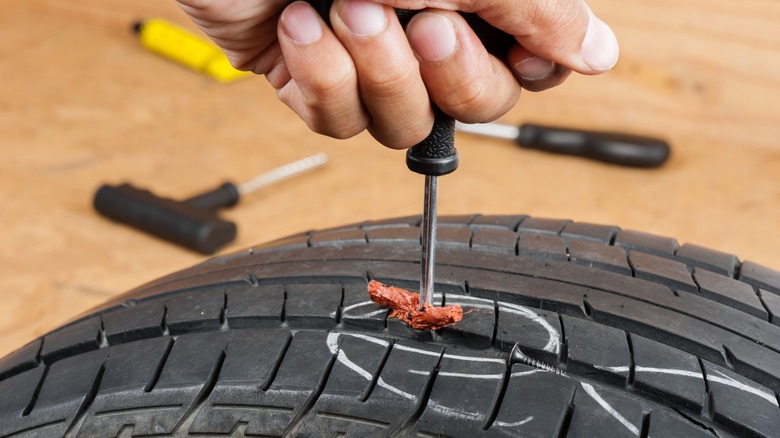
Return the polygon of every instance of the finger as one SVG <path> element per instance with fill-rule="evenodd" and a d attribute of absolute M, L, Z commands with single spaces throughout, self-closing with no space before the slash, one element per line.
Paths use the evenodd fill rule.
<path fill-rule="evenodd" d="M 423 79 L 434 102 L 446 113 L 463 122 L 476 123 L 495 120 L 512 108 L 519 98 L 521 88 L 511 72 L 505 64 L 488 53 L 461 15 L 451 11 L 429 10 L 414 16 L 407 27 L 408 39 L 418 58 Z"/>
<path fill-rule="evenodd" d="M 564 82 L 572 71 L 568 68 L 537 56 L 531 53 L 523 47 L 516 44 L 510 48 L 507 58 L 508 64 L 512 66 L 512 71 L 518 81 L 524 89 L 531 91 L 541 91 L 552 88 L 559 85 Z"/>
<path fill-rule="evenodd" d="M 611 29 L 593 14 L 583 0 L 485 0 L 481 1 L 465 0 L 376 0 L 382 3 L 395 7 L 412 9 L 435 8 L 473 12 L 495 27 L 515 37 L 518 42 L 532 53 L 540 57 L 562 65 L 584 74 L 599 74 L 612 68 L 617 61 L 619 53 L 617 41 Z"/>
<path fill-rule="evenodd" d="M 389 147 L 397 149 L 410 147 L 420 142 L 430 133 L 433 122 L 433 115 L 427 90 L 420 74 L 418 62 L 409 46 L 403 29 L 399 23 L 392 8 L 366 0 L 336 0 L 331 11 L 331 23 L 336 34 L 351 56 L 356 68 L 361 99 L 372 117 L 368 129 L 379 142 Z"/>
<path fill-rule="evenodd" d="M 281 15 L 278 37 L 286 68 L 291 79 L 277 90 L 278 97 L 299 115 L 313 131 L 337 138 L 348 138 L 366 129 L 369 119 L 368 115 L 360 100 L 356 71 L 349 54 L 333 33 L 310 5 L 302 1 L 297 1 L 288 6 Z"/>
<path fill-rule="evenodd" d="M 287 3 L 285 0 L 258 1 L 238 0 L 222 1 L 212 0 L 177 0 L 181 9 L 188 14 L 196 25 L 200 28 L 218 45 L 223 49 L 231 63 L 236 69 L 251 71 L 260 74 L 266 73 L 269 67 L 269 51 L 276 42 L 276 26 L 279 14 Z"/>

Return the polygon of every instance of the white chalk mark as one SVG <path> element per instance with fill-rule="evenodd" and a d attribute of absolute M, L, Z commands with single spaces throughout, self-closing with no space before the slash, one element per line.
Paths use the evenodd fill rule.
<path fill-rule="evenodd" d="M 424 350 L 395 343 L 394 348 L 404 351 L 407 351 L 421 354 L 426 355 L 439 357 L 442 354 L 438 352 Z"/>
<path fill-rule="evenodd" d="M 621 423 L 630 431 L 639 437 L 640 432 L 638 428 L 630 422 L 618 412 L 605 400 L 601 397 L 592 385 L 583 382 L 579 382 L 584 389 L 600 406 Z"/>
<path fill-rule="evenodd" d="M 341 312 L 346 312 L 356 308 L 361 307 L 372 304 L 374 304 L 374 302 L 369 300 L 362 302 L 343 307 Z"/>
<path fill-rule="evenodd" d="M 775 406 L 780 407 L 777 400 L 772 393 L 747 385 L 732 378 L 716 370 L 713 371 L 721 376 L 720 377 L 711 374 L 707 376 L 707 381 L 711 383 L 718 383 L 744 391 L 757 396 L 769 402 Z M 635 373 L 639 373 L 644 372 L 648 373 L 665 374 L 702 379 L 705 377 L 699 372 L 686 370 L 636 366 Z M 629 366 L 608 367 L 600 366 L 596 366 L 596 368 L 614 372 L 628 372 Z"/>
<path fill-rule="evenodd" d="M 335 355 L 338 361 L 369 381 L 372 380 L 372 374 L 350 360 L 344 350 L 340 350 L 338 346 L 338 339 L 341 333 L 330 332 L 328 335 L 326 343 L 330 352 Z M 380 376 L 377 380 L 377 385 L 403 397 L 414 401 L 417 399 L 415 395 L 410 394 L 386 383 Z M 360 334 L 344 333 L 346 335 L 361 339 L 387 347 L 389 342 L 373 337 Z"/>
<path fill-rule="evenodd" d="M 414 401 L 417 399 L 416 396 L 408 393 L 388 384 L 380 377 L 377 381 L 377 385 L 390 391 L 403 397 Z"/>
<path fill-rule="evenodd" d="M 514 314 L 523 316 L 539 324 L 547 331 L 549 336 L 547 344 L 542 348 L 546 351 L 556 353 L 560 347 L 560 343 L 561 337 L 557 330 L 547 321 L 535 312 L 525 307 L 509 303 L 498 301 L 499 307 L 499 313 L 503 311 Z"/>
<path fill-rule="evenodd" d="M 709 382 L 715 382 L 730 386 L 755 395 L 766 400 L 775 406 L 778 406 L 778 401 L 773 394 L 754 387 L 750 386 L 738 381 L 733 378 L 728 376 L 717 370 L 712 370 L 715 372 L 721 376 L 721 377 L 710 375 L 706 376 Z"/>
<path fill-rule="evenodd" d="M 427 406 L 433 410 L 441 413 L 449 417 L 461 418 L 471 420 L 475 420 L 479 421 L 484 420 L 484 415 L 479 413 L 474 412 L 466 411 L 460 409 L 448 407 L 430 399 L 429 398 Z"/>
<path fill-rule="evenodd" d="M 445 372 L 437 372 L 437 376 L 452 377 L 464 378 L 479 379 L 499 379 L 503 378 L 503 373 L 497 374 L 477 374 L 467 373 Z M 427 375 L 430 373 L 426 371 L 416 370 L 408 370 L 408 372 L 412 374 L 423 375 Z"/>
<path fill-rule="evenodd" d="M 486 358 L 467 356 L 449 354 L 445 353 L 443 356 L 446 358 L 471 362 L 491 362 L 505 364 L 507 360 L 495 358 Z"/>
<path fill-rule="evenodd" d="M 493 426 L 505 427 L 515 427 L 523 425 L 529 422 L 534 420 L 534 416 L 528 416 L 528 417 L 522 420 L 514 422 L 510 422 L 496 421 L 493 424 Z"/>
<path fill-rule="evenodd" d="M 380 314 L 387 313 L 387 309 L 380 309 L 378 310 L 360 315 L 349 315 L 347 316 L 351 319 L 366 319 Z"/>

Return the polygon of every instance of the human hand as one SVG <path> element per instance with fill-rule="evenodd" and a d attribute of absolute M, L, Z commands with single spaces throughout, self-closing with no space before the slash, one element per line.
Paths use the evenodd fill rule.
<path fill-rule="evenodd" d="M 335 0 L 330 11 L 330 29 L 310 5 L 302 1 L 274 0 L 177 0 L 183 10 L 224 50 L 235 67 L 264 75 L 277 92 L 278 98 L 296 112 L 313 131 L 337 138 L 349 138 L 367 129 L 381 144 L 398 149 L 414 146 L 429 134 L 433 123 L 431 101 L 454 118 L 467 123 L 494 121 L 514 106 L 522 88 L 538 92 L 562 83 L 572 70 L 587 75 L 603 73 L 613 67 L 618 57 L 617 41 L 609 27 L 597 18 L 582 0 L 488 0 L 476 2 L 467 0 Z M 514 37 L 517 43 L 511 47 L 506 59 L 498 59 L 488 53 L 473 31 L 456 11 L 473 12 L 495 27 Z M 426 9 L 416 15 L 403 30 L 392 8 Z"/>

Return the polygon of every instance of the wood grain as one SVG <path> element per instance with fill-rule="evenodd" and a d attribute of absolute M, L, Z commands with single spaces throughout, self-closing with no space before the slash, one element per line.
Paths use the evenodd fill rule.
<path fill-rule="evenodd" d="M 332 159 L 328 167 L 253 195 L 223 216 L 237 222 L 241 235 L 224 253 L 306 229 L 422 212 L 422 178 L 406 171 L 402 153 L 377 146 L 366 133 L 342 142 L 313 134 L 279 102 L 262 77 L 224 86 L 144 51 L 128 29 L 136 19 L 157 16 L 192 27 L 172 2 L 101 0 L 58 2 L 51 0 L 6 0 L 0 24 L 0 201 L 3 205 L 0 249 L 0 355 L 5 354 L 105 300 L 142 283 L 201 261 L 203 257 L 102 219 L 91 210 L 91 197 L 100 183 L 130 181 L 167 196 L 183 197 L 229 179 L 238 181 L 315 152 L 326 151 Z M 553 91 L 527 95 L 503 120 L 514 123 L 525 121 L 660 135 L 673 142 L 673 157 L 665 168 L 655 171 L 628 169 L 519 149 L 505 143 L 460 136 L 461 170 L 440 180 L 441 214 L 486 213 L 520 213 L 604 223 L 666 235 L 729 252 L 780 269 L 778 222 L 780 213 L 780 3 L 772 0 L 747 0 L 737 3 L 724 0 L 593 0 L 591 7 L 613 27 L 621 43 L 621 60 L 612 73 L 598 77 L 574 77 Z"/>

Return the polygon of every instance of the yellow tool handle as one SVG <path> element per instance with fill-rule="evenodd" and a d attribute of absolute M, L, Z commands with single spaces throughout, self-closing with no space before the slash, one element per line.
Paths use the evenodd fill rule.
<path fill-rule="evenodd" d="M 142 45 L 149 50 L 197 71 L 202 72 L 218 81 L 227 83 L 250 75 L 253 73 L 236 70 L 230 63 L 226 55 L 213 43 L 173 24 L 159 18 L 153 18 L 139 23 L 135 28 Z"/>

